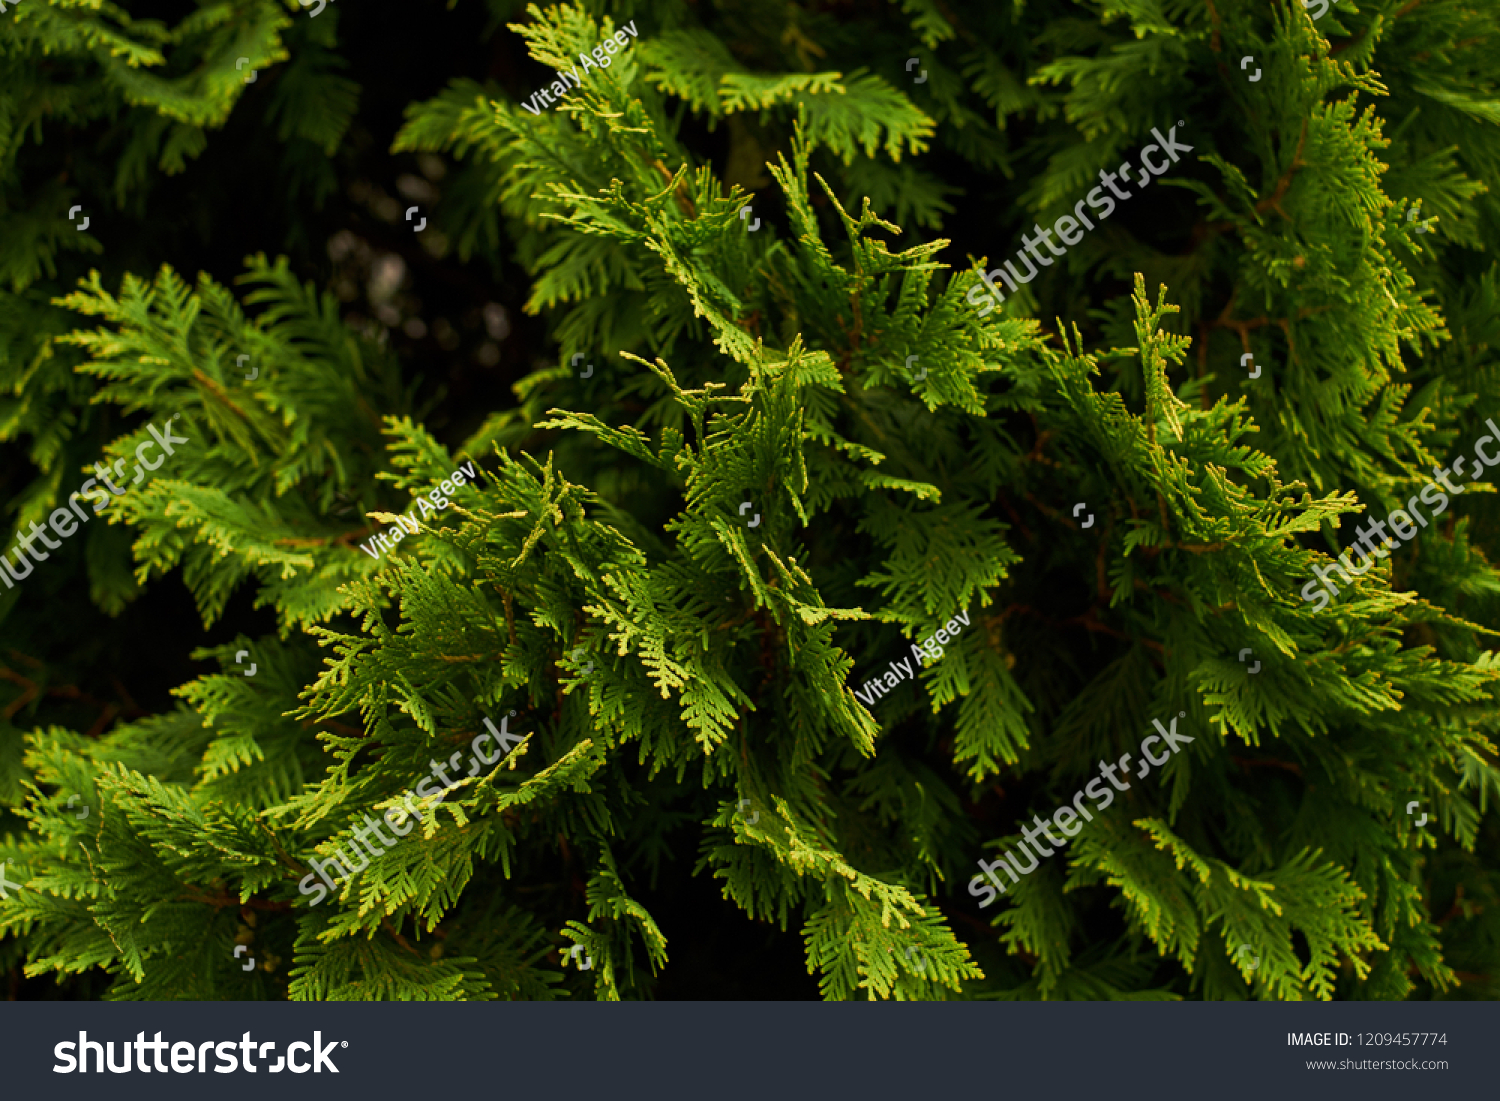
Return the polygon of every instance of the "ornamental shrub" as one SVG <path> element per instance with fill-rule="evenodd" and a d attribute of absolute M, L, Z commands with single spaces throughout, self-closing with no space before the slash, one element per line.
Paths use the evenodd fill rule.
<path fill-rule="evenodd" d="M 0 483 L 7 572 L 0 598 L 0 957 L 12 997 L 140 999 L 965 998 L 1494 998 L 1500 959 L 1496 730 L 1497 521 L 1480 441 L 1500 413 L 1495 12 L 1491 3 L 1117 1 L 850 5 L 510 2 L 178 5 L 26 0 L 0 15 Z M 1180 751 L 1124 788 L 998 898 L 978 871 L 1175 716 Z M 1371 558 L 1356 528 L 1390 517 L 1395 539 Z M 1454 483 L 1443 511 L 1420 493 L 1441 477 Z"/>

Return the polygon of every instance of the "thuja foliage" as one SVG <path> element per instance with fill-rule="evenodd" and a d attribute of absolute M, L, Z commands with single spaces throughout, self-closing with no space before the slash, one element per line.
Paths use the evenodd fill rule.
<path fill-rule="evenodd" d="M 190 442 L 0 596 L 0 857 L 17 889 L 0 903 L 0 963 L 67 996 L 123 998 L 463 999 L 652 998 L 705 931 L 651 893 L 673 867 L 711 885 L 727 914 L 794 933 L 824 998 L 1493 998 L 1500 959 L 1494 632 L 1496 511 L 1483 481 L 1319 612 L 1298 593 L 1366 518 L 1398 508 L 1500 415 L 1496 370 L 1500 59 L 1494 5 L 1346 1 L 1316 18 L 1298 2 L 781 5 L 484 5 L 481 38 L 505 60 L 412 92 L 389 153 L 440 164 L 430 260 L 456 284 L 521 271 L 511 303 L 544 327 L 515 395 L 456 432 L 454 399 L 405 364 L 386 327 L 355 324 L 307 248 L 370 144 L 348 67 L 379 15 L 253 2 L 205 7 L 174 24 L 79 0 L 28 0 L 0 19 L 0 402 L 6 518 L 20 536 L 171 416 Z M 237 267 L 153 232 L 170 177 L 236 164 L 227 129 L 245 112 L 276 173 L 277 234 Z M 1192 742 L 986 910 L 968 888 L 977 866 L 1173 715 Z M 1175 121 L 1192 151 L 985 318 L 970 304 L 981 275 Z M 389 811 L 415 825 L 313 905 L 306 885 Z M 853 693 L 961 612 L 973 625 L 877 702 Z M 190 671 L 153 707 L 119 682 L 126 649 Z M 521 106 L 629 21 L 637 35 L 540 112 Z M 483 471 L 434 515 L 412 504 L 468 459 Z M 474 739 L 502 717 L 524 741 L 490 764 L 470 755 Z M 121 228 L 109 249 L 65 217 L 80 200 Z M 198 242 L 236 216 L 203 182 Z M 458 758 L 446 795 L 406 795 L 430 770 Z M 367 550 L 401 515 L 418 527 L 386 554 Z M 193 620 L 163 611 L 185 591 Z"/>

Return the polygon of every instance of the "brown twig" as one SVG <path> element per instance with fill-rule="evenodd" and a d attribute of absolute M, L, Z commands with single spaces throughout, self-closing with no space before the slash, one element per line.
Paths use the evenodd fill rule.
<path fill-rule="evenodd" d="M 6 679 L 22 685 L 24 690 L 16 699 L 11 702 L 0 715 L 8 723 L 18 711 L 28 704 L 40 694 L 39 685 L 20 675 L 0 666 L 0 678 Z"/>
<path fill-rule="evenodd" d="M 250 421 L 248 416 L 223 389 L 219 384 L 207 375 L 201 369 L 194 367 L 193 372 L 194 379 L 213 394 L 220 402 L 231 410 L 249 425 Z"/>
<path fill-rule="evenodd" d="M 1304 121 L 1298 143 L 1290 165 L 1278 180 L 1272 194 L 1263 198 L 1257 202 L 1254 209 L 1259 215 L 1273 209 L 1288 221 L 1293 220 L 1280 208 L 1280 203 L 1288 190 L 1297 170 L 1305 166 L 1302 157 L 1309 124 Z M 1237 228 L 1233 219 L 1226 219 L 1216 222 L 1200 221 L 1194 225 L 1188 254 L 1195 252 L 1215 235 Z"/>
<path fill-rule="evenodd" d="M 383 918 L 381 924 L 381 929 L 385 931 L 403 948 L 414 955 L 421 957 L 421 953 L 410 944 L 390 923 L 389 918 Z"/>
<path fill-rule="evenodd" d="M 315 721 L 307 720 L 300 723 L 301 728 L 310 729 L 316 726 L 324 726 L 329 727 L 339 733 L 358 738 L 367 736 L 364 730 L 334 721 L 324 719 Z"/>
<path fill-rule="evenodd" d="M 679 183 L 674 192 L 674 197 L 685 214 L 691 218 L 696 218 L 696 210 L 689 195 L 685 194 L 686 176 Z M 670 185 L 674 177 L 659 158 L 652 163 L 662 175 L 665 183 Z"/>
<path fill-rule="evenodd" d="M 290 911 L 293 907 L 293 903 L 288 901 L 279 901 L 251 899 L 244 902 L 222 891 L 214 895 L 195 893 L 179 896 L 179 900 L 209 905 L 217 909 L 229 906 L 269 911 Z"/>
<path fill-rule="evenodd" d="M 1257 202 L 1255 209 L 1257 213 L 1264 213 L 1268 210 L 1273 209 L 1289 222 L 1293 220 L 1280 207 L 1280 202 L 1289 189 L 1294 176 L 1298 169 L 1305 166 L 1302 157 L 1308 130 L 1308 124 L 1305 119 L 1300 132 L 1298 144 L 1290 164 L 1278 181 L 1273 194 Z"/>
<path fill-rule="evenodd" d="M 1033 447 L 1029 453 L 1023 457 L 1022 462 L 1028 462 L 1032 461 L 1055 467 L 1060 464 L 1056 461 L 1045 457 L 1042 452 L 1045 445 L 1052 435 L 1051 430 L 1042 430 L 1039 434 Z"/>
<path fill-rule="evenodd" d="M 509 638 L 510 645 L 515 646 L 517 641 L 515 629 L 513 606 L 513 598 L 511 594 L 497 583 L 495 587 L 502 597 Z"/>
<path fill-rule="evenodd" d="M 1018 529 L 1028 541 L 1034 541 L 1035 537 L 1023 521 L 1018 513 L 1004 493 L 997 493 L 996 499 L 1006 511 Z"/>
<path fill-rule="evenodd" d="M 1032 493 L 1028 492 L 1024 494 L 1026 500 L 1046 516 L 1064 522 L 1081 529 L 1081 525 L 1074 519 L 1044 504 L 1036 499 Z"/>
<path fill-rule="evenodd" d="M 1250 769 L 1257 767 L 1267 767 L 1283 769 L 1292 773 L 1300 778 L 1304 775 L 1301 767 L 1295 763 L 1272 759 L 1255 759 L 1239 757 L 1231 757 L 1232 761 L 1240 765 L 1248 773 Z"/>
<path fill-rule="evenodd" d="M 750 619 L 758 609 L 752 608 L 747 610 L 737 617 L 712 629 L 715 631 L 720 631 L 727 630 L 742 624 Z"/>
<path fill-rule="evenodd" d="M 373 534 L 372 530 L 368 528 L 352 530 L 334 537 L 286 537 L 272 541 L 274 546 L 347 546 L 361 537 Z"/>
<path fill-rule="evenodd" d="M 1096 617 L 1096 608 L 1091 606 L 1085 614 L 1060 621 L 1061 624 L 1078 624 L 1091 631 L 1106 634 L 1117 639 L 1138 643 L 1164 655 L 1164 649 L 1161 644 L 1149 639 L 1132 636 L 1099 622 Z"/>
<path fill-rule="evenodd" d="M 1167 590 L 1154 588 L 1139 578 L 1134 578 L 1135 589 L 1148 592 L 1157 597 L 1180 606 L 1185 606 L 1185 602 L 1174 594 Z"/>
<path fill-rule="evenodd" d="M 19 710 L 40 696 L 74 700 L 101 709 L 102 713 L 87 733 L 87 737 L 97 737 L 114 717 L 123 713 L 132 718 L 148 714 L 133 701 L 116 680 L 115 685 L 125 702 L 125 706 L 101 700 L 72 685 L 58 685 L 42 691 L 39 684 L 0 665 L 0 678 L 22 685 L 23 693 L 0 713 L 9 722 Z M 42 663 L 12 649 L 13 655 L 38 669 L 45 668 Z"/>
<path fill-rule="evenodd" d="M 87 738 L 96 739 L 102 735 L 109 725 L 121 710 L 118 704 L 107 704 L 84 735 Z"/>

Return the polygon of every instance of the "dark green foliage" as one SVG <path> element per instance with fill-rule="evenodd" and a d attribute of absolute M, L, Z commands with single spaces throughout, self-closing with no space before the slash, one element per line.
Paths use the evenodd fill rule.
<path fill-rule="evenodd" d="M 787 6 L 482 4 L 308 11 L 263 0 L 200 9 L 175 23 L 73 0 L 28 0 L 0 21 L 0 497 L 18 533 L 172 417 L 190 441 L 0 598 L 0 858 L 23 889 L 0 903 L 0 963 L 29 997 L 352 999 L 646 999 L 674 989 L 674 955 L 707 939 L 681 885 L 708 881 L 727 915 L 800 936 L 803 965 L 825 998 L 1494 998 L 1500 957 L 1494 623 L 1500 611 L 1493 487 L 1480 482 L 1320 612 L 1298 593 L 1361 523 L 1399 508 L 1496 418 L 1500 146 L 1495 4 L 1344 2 L 1317 21 L 1296 2 Z M 1192 741 L 987 910 L 967 888 L 977 865 L 1175 714 Z M 1190 152 L 985 318 L 971 304 L 980 277 L 1176 120 Z M 303 884 L 442 765 L 457 782 L 316 907 Z M 410 32 L 481 44 L 408 85 L 385 64 L 403 18 L 431 22 Z M 971 625 L 884 698 L 853 693 L 959 614 Z M 526 110 L 531 94 L 627 24 L 629 43 L 556 105 Z M 523 742 L 481 767 L 474 739 L 503 719 Z M 480 472 L 434 511 L 415 504 L 464 462 Z M 401 516 L 420 526 L 386 553 L 360 551 Z M 66 219 L 75 202 L 108 223 L 91 236 Z M 227 256 L 242 217 L 267 238 Z M 478 380 L 501 359 L 514 401 Z M 265 165 L 265 194 L 233 179 Z M 742 970 L 761 966 L 742 931 Z"/>

